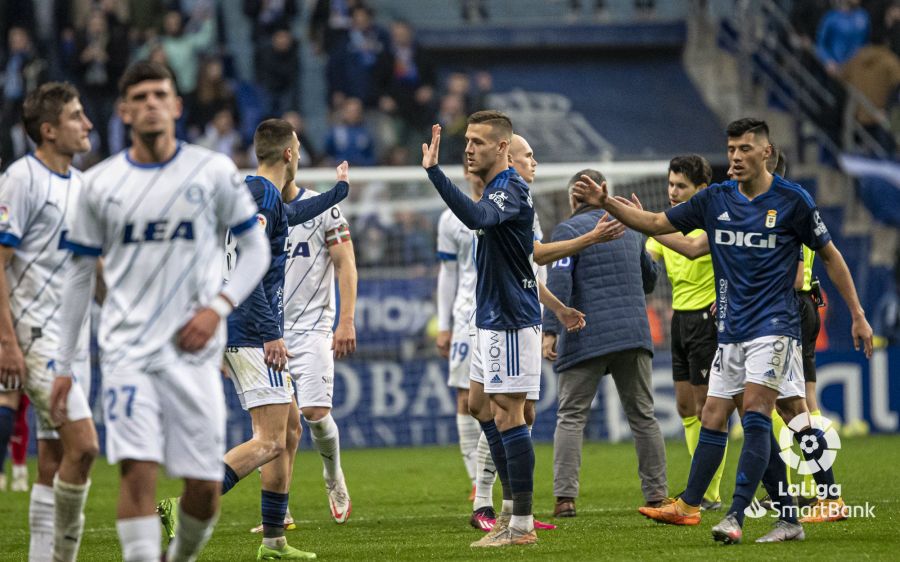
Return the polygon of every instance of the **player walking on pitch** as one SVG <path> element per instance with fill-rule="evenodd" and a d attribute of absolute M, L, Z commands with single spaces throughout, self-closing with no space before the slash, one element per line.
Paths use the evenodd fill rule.
<path fill-rule="evenodd" d="M 608 196 L 605 188 L 584 177 L 574 191 L 581 200 L 603 207 L 628 226 L 649 235 L 672 233 L 677 229 L 686 233 L 702 227 L 709 237 L 717 285 L 718 350 L 712 366 L 699 443 L 693 458 L 687 488 L 677 501 L 659 508 L 640 508 L 641 513 L 658 521 L 677 524 L 699 524 L 699 503 L 725 453 L 727 417 L 740 406 L 745 437 L 738 468 L 733 502 L 726 517 L 713 528 L 713 539 L 728 544 L 741 542 L 744 514 L 761 480 L 780 508 L 780 517 L 774 529 L 757 542 L 775 542 L 804 539 L 804 534 L 787 496 L 785 464 L 773 451 L 771 413 L 777 403 L 782 416 L 807 415 L 798 340 L 800 336 L 797 303 L 793 286 L 801 243 L 819 252 L 827 271 L 853 314 L 852 336 L 857 349 L 862 344 L 868 357 L 872 350 L 872 332 L 859 302 L 850 272 L 822 222 L 811 197 L 801 187 L 769 173 L 764 165 L 772 153 L 766 122 L 744 118 L 728 125 L 728 154 L 735 180 L 713 185 L 693 196 L 690 200 L 663 213 L 648 213 Z M 827 448 L 822 432 L 807 426 L 806 434 L 817 440 L 821 451 Z"/>
<path fill-rule="evenodd" d="M 66 222 L 75 212 L 78 198 L 83 188 L 83 174 L 71 167 L 73 156 L 91 149 L 88 135 L 93 126 L 83 111 L 77 90 L 69 84 L 46 83 L 29 94 L 24 103 L 23 120 L 26 131 L 37 146 L 36 151 L 14 162 L 0 180 L 0 311 L 0 394 L 24 388 L 37 412 L 38 476 L 31 493 L 29 512 L 30 538 L 29 560 L 76 560 L 84 523 L 84 507 L 90 485 L 88 474 L 99 449 L 88 401 L 90 374 L 86 323 L 63 326 L 59 309 L 70 255 L 63 245 L 67 234 Z M 72 366 L 79 384 L 71 385 L 66 404 L 67 416 L 51 418 L 51 392 L 56 374 L 54 360 L 61 339 L 67 335 L 79 344 L 72 348 L 79 358 Z M 88 287 L 94 270 L 87 274 Z"/>
<path fill-rule="evenodd" d="M 102 310 L 99 334 L 108 461 L 120 464 L 121 478 L 116 527 L 125 561 L 160 560 L 160 522 L 154 510 L 158 465 L 163 464 L 171 476 L 184 479 L 184 492 L 178 507 L 179 529 L 168 549 L 168 561 L 195 560 L 210 537 L 218 515 L 225 440 L 225 407 L 219 372 L 225 341 L 224 319 L 256 286 L 269 262 L 270 250 L 256 219 L 256 205 L 228 157 L 175 139 L 175 123 L 183 109 L 169 69 L 157 63 L 142 61 L 132 64 L 121 77 L 119 114 L 131 130 L 132 147 L 99 163 L 85 175 L 85 185 L 68 227 L 67 244 L 73 254 L 62 299 L 62 337 L 51 404 L 55 417 L 65 419 L 78 331 L 87 311 L 91 277 L 102 254 L 107 291 Z M 246 257 L 234 270 L 231 283 L 222 287 L 222 241 L 230 227 Z"/>
<path fill-rule="evenodd" d="M 312 442 L 322 458 L 323 472 L 331 515 L 336 523 L 344 523 L 350 516 L 352 505 L 341 465 L 339 430 L 331 414 L 334 380 L 334 360 L 348 356 L 356 350 L 355 314 L 357 283 L 357 274 L 353 244 L 350 233 L 349 224 L 337 206 L 332 206 L 318 218 L 290 226 L 285 280 L 285 339 L 289 353 L 290 372 L 296 388 L 298 403 L 303 417 L 310 429 Z M 327 195 L 299 189 L 293 182 L 284 189 L 284 199 L 293 204 L 313 204 Z M 332 333 L 336 312 L 335 276 L 337 283 L 340 304 L 337 327 Z M 346 168 L 342 175 L 339 168 L 339 180 L 347 182 Z"/>

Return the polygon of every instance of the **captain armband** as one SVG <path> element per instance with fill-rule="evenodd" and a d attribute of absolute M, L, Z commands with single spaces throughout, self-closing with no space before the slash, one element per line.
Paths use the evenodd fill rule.
<path fill-rule="evenodd" d="M 325 240 L 328 247 L 351 241 L 349 226 L 344 224 L 336 228 L 326 232 Z"/>

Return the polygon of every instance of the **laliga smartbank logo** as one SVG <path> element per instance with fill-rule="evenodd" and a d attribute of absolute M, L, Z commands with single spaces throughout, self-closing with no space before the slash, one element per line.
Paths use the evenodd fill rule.
<path fill-rule="evenodd" d="M 827 470 L 832 466 L 841 447 L 840 438 L 832 422 L 827 418 L 820 416 L 814 416 L 804 413 L 793 418 L 788 425 L 782 428 L 778 436 L 779 454 L 789 469 L 795 469 L 799 475 L 814 474 L 818 472 Z M 796 440 L 803 454 L 799 456 L 791 447 Z"/>
<path fill-rule="evenodd" d="M 778 436 L 779 454 L 789 470 L 795 470 L 799 476 L 812 475 L 832 468 L 841 447 L 841 441 L 835 426 L 828 418 L 805 413 L 792 419 L 790 423 L 781 429 Z M 770 508 L 774 510 L 771 516 L 792 515 L 800 519 L 835 520 L 864 517 L 875 518 L 874 506 L 867 502 L 863 505 L 847 505 L 841 499 L 841 484 L 808 486 L 801 478 L 801 483 L 787 485 L 785 490 L 786 482 L 778 482 L 779 494 L 793 498 L 791 505 L 770 504 Z M 755 497 L 744 511 L 746 516 L 753 518 L 763 518 L 768 512 L 768 508 Z M 796 499 L 801 497 L 816 498 L 811 504 L 802 506 L 796 505 Z M 797 453 L 791 446 L 798 443 L 801 453 Z"/>

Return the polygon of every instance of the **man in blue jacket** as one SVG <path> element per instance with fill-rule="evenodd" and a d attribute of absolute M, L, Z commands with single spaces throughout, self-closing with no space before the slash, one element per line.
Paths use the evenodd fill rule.
<path fill-rule="evenodd" d="M 601 377 L 608 373 L 612 375 L 635 440 L 642 491 L 647 505 L 659 506 L 667 498 L 666 459 L 663 439 L 654 411 L 651 381 L 652 342 L 646 310 L 645 294 L 652 291 L 658 275 L 657 266 L 644 249 L 642 234 L 627 229 L 623 237 L 607 243 L 590 246 L 570 258 L 564 258 L 553 263 L 548 276 L 548 288 L 565 304 L 583 311 L 592 321 L 578 333 L 566 333 L 552 315 L 544 315 L 544 356 L 555 361 L 554 367 L 558 376 L 558 417 L 554 440 L 554 494 L 556 498 L 555 516 L 575 517 L 575 500 L 578 490 L 583 432 Z M 601 172 L 588 169 L 578 173 L 569 182 L 571 217 L 557 226 L 552 235 L 552 241 L 571 239 L 590 231 L 605 213 L 600 208 L 578 203 L 572 196 L 572 187 L 583 173 L 599 183 L 606 182 Z"/>

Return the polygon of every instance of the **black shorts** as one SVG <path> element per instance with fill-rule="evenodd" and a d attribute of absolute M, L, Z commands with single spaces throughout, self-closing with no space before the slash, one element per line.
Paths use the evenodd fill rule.
<path fill-rule="evenodd" d="M 804 377 L 806 382 L 816 382 L 816 373 L 815 354 L 816 342 L 821 326 L 821 320 L 818 313 L 818 307 L 810 294 L 798 293 L 800 303 L 801 341 Z"/>
<path fill-rule="evenodd" d="M 695 386 L 708 384 L 710 368 L 717 350 L 717 331 L 715 319 L 708 309 L 693 311 L 674 311 L 671 324 L 673 381 L 688 381 Z"/>

